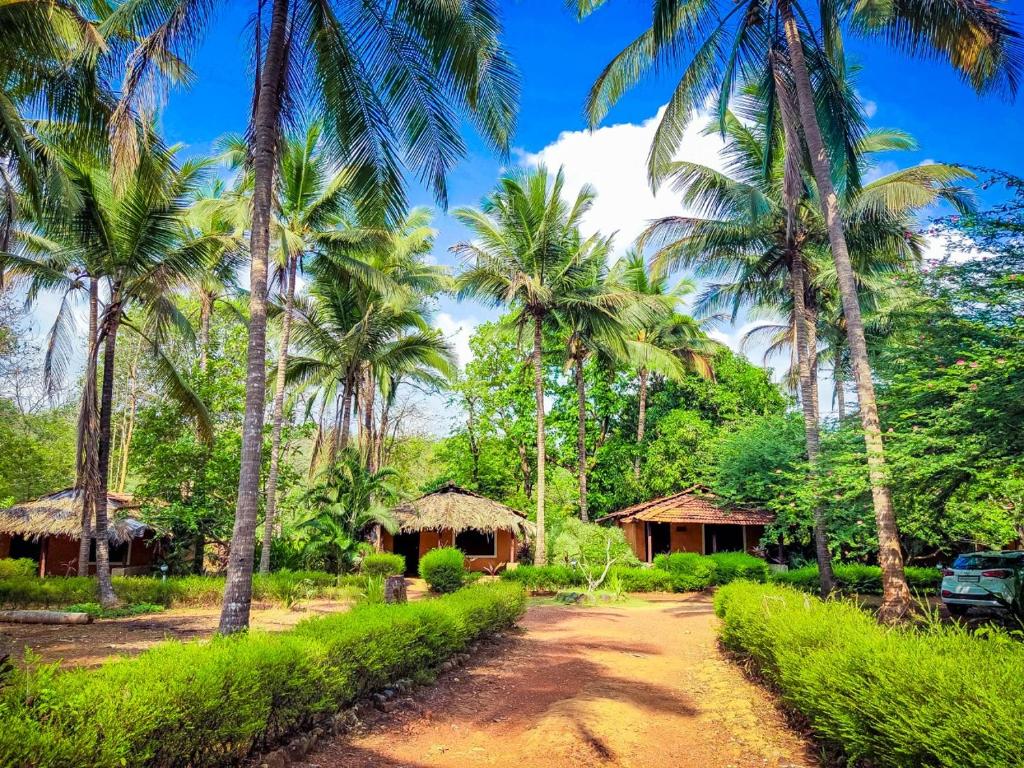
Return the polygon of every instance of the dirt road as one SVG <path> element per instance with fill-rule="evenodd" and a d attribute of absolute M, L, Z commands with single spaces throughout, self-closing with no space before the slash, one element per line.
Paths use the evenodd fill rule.
<path fill-rule="evenodd" d="M 707 596 L 671 596 L 591 608 L 534 604 L 522 622 L 523 633 L 443 677 L 436 686 L 422 690 L 415 707 L 405 707 L 357 733 L 330 743 L 305 759 L 309 765 L 324 768 L 460 768 L 479 766 L 566 768 L 570 766 L 617 766 L 643 768 L 812 768 L 817 765 L 812 748 L 786 725 L 770 698 L 721 655 L 716 642 L 716 620 Z"/>

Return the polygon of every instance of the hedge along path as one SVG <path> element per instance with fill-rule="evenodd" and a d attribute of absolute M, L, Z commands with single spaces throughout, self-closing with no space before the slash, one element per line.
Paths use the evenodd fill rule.
<path fill-rule="evenodd" d="M 307 764 L 327 768 L 470 768 L 478 766 L 566 768 L 580 766 L 615 766 L 646 768 L 810 768 L 817 766 L 812 747 L 798 734 L 789 729 L 771 697 L 722 655 L 717 642 L 717 621 L 707 594 L 653 596 L 589 608 L 533 602 L 521 624 L 525 631 L 512 642 L 487 652 L 463 668 L 444 675 L 438 686 L 424 690 L 416 706 L 393 714 L 364 732 L 341 738 L 306 758 Z"/>

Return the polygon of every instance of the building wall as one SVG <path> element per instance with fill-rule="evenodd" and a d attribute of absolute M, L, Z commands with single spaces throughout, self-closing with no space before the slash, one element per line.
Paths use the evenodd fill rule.
<path fill-rule="evenodd" d="M 690 552 L 702 554 L 704 550 L 704 532 L 702 523 L 672 523 L 671 532 L 671 552 Z M 644 522 L 634 520 L 618 524 L 622 529 L 627 542 L 641 562 L 647 560 L 647 549 L 646 530 Z M 757 547 L 764 532 L 764 526 L 754 525 L 745 525 L 747 551 L 752 553 Z"/>
<path fill-rule="evenodd" d="M 698 523 L 672 523 L 671 528 L 671 549 L 672 553 L 681 552 L 702 553 L 703 543 L 703 526 Z"/>
<path fill-rule="evenodd" d="M 757 525 L 746 526 L 746 545 L 748 553 L 753 553 L 758 547 L 765 530 L 765 526 Z"/>
<path fill-rule="evenodd" d="M 517 542 L 511 531 L 507 530 L 499 530 L 496 537 L 497 557 L 473 557 L 467 559 L 468 569 L 472 571 L 483 571 L 489 568 L 494 568 L 514 562 Z M 426 530 L 420 532 L 420 558 L 431 550 L 440 547 L 449 547 L 454 546 L 455 534 L 451 529 L 445 529 L 439 532 Z M 394 552 L 394 540 L 391 534 L 384 531 L 381 537 L 381 549 L 386 552 Z"/>
<path fill-rule="evenodd" d="M 620 525 L 627 541 L 637 558 L 644 562 L 647 559 L 645 530 L 644 523 L 635 521 L 630 521 Z"/>
<path fill-rule="evenodd" d="M 0 559 L 7 559 L 10 555 L 10 548 L 11 538 L 10 534 L 4 533 L 0 535 Z"/>

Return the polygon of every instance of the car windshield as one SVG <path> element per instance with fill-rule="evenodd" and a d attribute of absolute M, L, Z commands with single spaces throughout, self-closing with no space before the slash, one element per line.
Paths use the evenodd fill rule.
<path fill-rule="evenodd" d="M 981 553 L 983 554 L 971 554 L 958 556 L 951 567 L 960 570 L 980 570 L 1002 568 L 1018 568 L 1024 566 L 1024 554 L 1002 555 Z"/>

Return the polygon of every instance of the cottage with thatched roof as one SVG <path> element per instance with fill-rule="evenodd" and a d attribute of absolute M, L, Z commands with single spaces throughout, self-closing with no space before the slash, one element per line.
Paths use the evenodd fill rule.
<path fill-rule="evenodd" d="M 382 550 L 405 556 L 407 574 L 412 575 L 417 572 L 420 557 L 430 550 L 438 547 L 455 546 L 465 553 L 471 571 L 497 570 L 514 562 L 519 542 L 526 540 L 532 531 L 532 526 L 521 512 L 449 483 L 440 489 L 399 505 L 392 510 L 399 527 L 394 535 L 383 531 L 379 540 Z"/>
<path fill-rule="evenodd" d="M 78 560 L 81 529 L 82 491 L 76 488 L 70 488 L 0 510 L 0 558 L 29 558 L 39 562 L 39 575 L 73 575 L 79 573 Z M 108 534 L 111 569 L 114 575 L 135 575 L 150 573 L 162 543 L 152 528 L 129 514 L 140 508 L 131 495 L 109 492 L 107 498 Z M 88 573 L 95 573 L 95 541 L 92 541 Z M 95 531 L 95 519 L 91 527 Z"/>
<path fill-rule="evenodd" d="M 729 551 L 754 551 L 758 546 L 767 525 L 774 521 L 774 515 L 763 510 L 737 507 L 728 504 L 704 486 L 695 485 L 679 493 L 643 502 L 607 515 L 600 522 L 613 522 L 621 527 L 636 556 L 642 561 L 651 562 L 656 555 L 678 552 L 693 552 L 701 554 Z"/>

